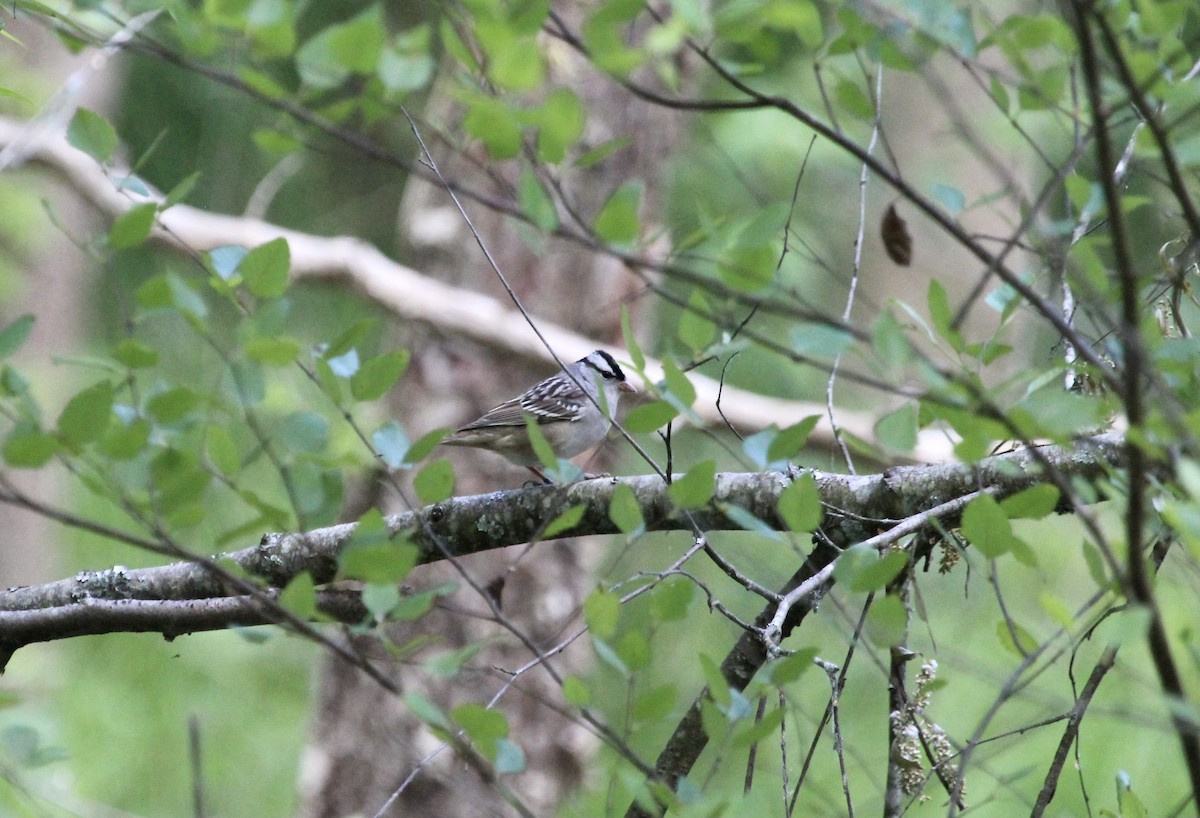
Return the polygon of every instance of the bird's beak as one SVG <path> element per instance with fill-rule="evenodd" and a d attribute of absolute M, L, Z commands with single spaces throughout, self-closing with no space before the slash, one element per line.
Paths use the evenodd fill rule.
<path fill-rule="evenodd" d="M 636 394 L 637 392 L 636 388 L 633 385 L 626 381 L 622 381 L 618 387 L 619 391 L 623 392 Z"/>

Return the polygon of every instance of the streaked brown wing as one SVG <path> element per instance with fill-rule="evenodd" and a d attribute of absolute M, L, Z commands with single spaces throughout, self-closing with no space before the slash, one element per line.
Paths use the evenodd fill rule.
<path fill-rule="evenodd" d="M 462 427 L 457 431 L 468 431 L 478 429 L 511 426 L 524 426 L 526 414 L 533 416 L 540 425 L 575 420 L 581 410 L 579 403 L 573 398 L 579 390 L 573 384 L 559 382 L 548 386 L 542 383 L 542 388 L 536 392 L 532 391 L 498 405 L 474 421 Z"/>

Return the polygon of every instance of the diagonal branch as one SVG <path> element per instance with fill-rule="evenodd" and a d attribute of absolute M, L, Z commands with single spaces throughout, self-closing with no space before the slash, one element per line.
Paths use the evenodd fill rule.
<path fill-rule="evenodd" d="M 494 349 L 504 349 L 525 360 L 552 364 L 545 347 L 530 332 L 523 316 L 491 296 L 449 285 L 393 260 L 372 245 L 351 237 L 324 237 L 293 230 L 253 218 L 218 214 L 179 204 L 161 211 L 150 240 L 168 249 L 190 255 L 227 245 L 253 247 L 282 236 L 288 241 L 294 276 L 299 279 L 341 278 L 399 318 L 425 324 Z M 23 141 L 26 160 L 50 169 L 108 218 L 115 219 L 144 201 L 163 205 L 163 196 L 136 197 L 127 190 L 118 190 L 109 175 L 88 155 L 71 147 L 61 135 L 28 142 L 23 123 L 0 116 L 0 148 Z M 823 416 L 811 437 L 815 444 L 834 446 L 833 432 L 821 404 L 768 397 L 726 385 L 723 390 L 719 381 L 694 373 L 689 376 L 698 393 L 694 411 L 709 425 L 724 425 L 715 403 L 720 396 L 724 412 L 736 426 L 759 430 L 773 423 L 785 426 L 812 415 Z M 565 360 L 576 360 L 604 344 L 539 316 L 536 321 L 551 347 Z M 950 449 L 943 436 L 924 432 L 912 456 L 917 463 L 949 459 Z M 874 440 L 874 416 L 845 409 L 839 413 L 839 425 L 865 440 Z M 662 365 L 648 357 L 647 370 L 658 371 Z"/>

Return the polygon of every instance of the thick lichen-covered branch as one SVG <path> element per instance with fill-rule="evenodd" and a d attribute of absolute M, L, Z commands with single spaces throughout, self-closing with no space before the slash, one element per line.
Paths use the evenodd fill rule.
<path fill-rule="evenodd" d="M 710 503 L 685 512 L 672 506 L 665 482 L 655 476 L 600 478 L 562 486 L 542 486 L 457 498 L 386 518 L 393 537 L 416 545 L 423 564 L 542 539 L 547 526 L 569 508 L 583 507 L 577 523 L 555 533 L 555 538 L 617 533 L 608 511 L 615 491 L 622 484 L 632 490 L 648 530 L 730 530 L 742 528 L 726 511 L 736 506 L 772 527 L 783 528 L 776 509 L 780 494 L 800 472 L 719 473 Z M 116 566 L 37 586 L 17 587 L 0 592 L 0 643 L 10 651 L 37 641 L 116 631 L 158 632 L 167 635 L 273 621 L 270 606 L 228 588 L 226 582 L 201 563 L 184 561 L 139 570 Z M 874 475 L 856 476 L 805 470 L 814 477 L 826 510 L 823 531 L 840 543 L 857 543 L 889 524 L 983 487 L 1003 496 L 1047 480 L 1047 466 L 1061 478 L 1094 480 L 1117 464 L 1122 452 L 1121 436 L 1106 433 L 1077 441 L 1071 445 L 1021 449 L 989 458 L 979 463 L 902 467 Z M 352 523 L 298 533 L 268 533 L 255 546 L 213 557 L 257 580 L 265 590 L 282 588 L 305 572 L 319 585 L 336 579 L 339 555 L 356 529 Z M 347 604 L 341 595 L 322 601 L 329 614 L 342 619 L 358 617 L 363 609 Z M 215 605 L 196 605 L 196 600 L 226 600 Z"/>

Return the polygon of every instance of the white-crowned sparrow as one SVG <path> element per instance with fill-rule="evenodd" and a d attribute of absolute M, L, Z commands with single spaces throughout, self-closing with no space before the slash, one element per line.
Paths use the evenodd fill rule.
<path fill-rule="evenodd" d="M 608 432 L 621 392 L 635 392 L 614 358 L 604 350 L 596 350 L 555 375 L 536 384 L 523 394 L 500 404 L 446 437 L 442 442 L 446 445 L 476 447 L 496 452 L 516 464 L 526 467 L 544 481 L 549 482 L 536 466 L 540 462 L 529 441 L 525 417 L 532 417 L 556 455 L 561 458 L 570 458 L 600 443 Z"/>

